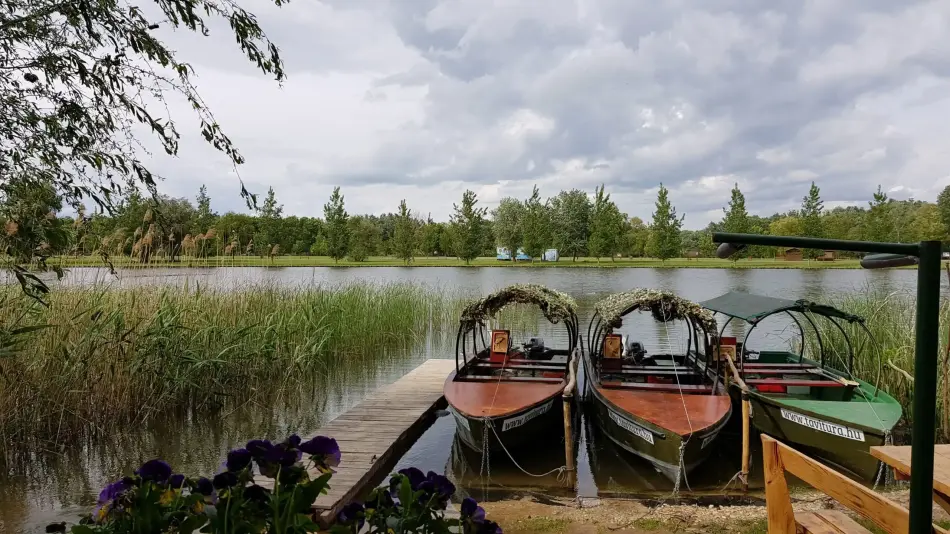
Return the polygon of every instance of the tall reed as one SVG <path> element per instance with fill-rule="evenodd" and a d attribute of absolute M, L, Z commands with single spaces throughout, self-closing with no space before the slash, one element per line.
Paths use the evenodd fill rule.
<path fill-rule="evenodd" d="M 0 292 L 0 436 L 4 444 L 29 437 L 62 438 L 85 428 L 105 430 L 117 424 L 136 424 L 163 410 L 217 406 L 252 395 L 273 393 L 307 380 L 330 376 L 388 358 L 402 357 L 421 346 L 430 332 L 454 332 L 461 303 L 457 297 L 418 286 L 361 284 L 338 287 L 313 286 L 290 288 L 258 284 L 231 291 L 149 287 L 121 289 L 94 287 L 57 289 L 50 295 L 48 308 L 31 301 L 12 288 Z"/>
<path fill-rule="evenodd" d="M 915 356 L 915 331 L 916 299 L 914 293 L 900 292 L 889 292 L 868 288 L 863 291 L 846 294 L 834 299 L 829 303 L 842 310 L 865 318 L 866 332 L 856 323 L 840 322 L 851 339 L 856 353 L 853 368 L 854 376 L 875 385 L 895 397 L 902 405 L 906 422 L 910 424 L 914 420 L 911 408 L 914 390 L 913 383 Z M 936 355 L 938 371 L 937 428 L 940 440 L 950 442 L 950 366 L 946 353 L 950 320 L 950 301 L 942 300 L 940 311 L 939 349 Z M 828 321 L 816 320 L 826 354 L 826 362 L 839 370 L 847 370 L 848 347 L 840 331 Z M 806 346 L 812 355 L 817 346 L 815 334 L 806 326 Z"/>

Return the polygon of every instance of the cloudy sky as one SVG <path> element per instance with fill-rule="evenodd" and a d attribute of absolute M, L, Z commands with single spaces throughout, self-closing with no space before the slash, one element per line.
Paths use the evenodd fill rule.
<path fill-rule="evenodd" d="M 526 197 L 535 183 L 545 197 L 571 187 L 591 191 L 602 182 L 623 211 L 646 218 L 651 214 L 658 183 L 665 183 L 690 229 L 719 218 L 733 183 L 741 185 L 750 212 L 764 215 L 797 207 L 813 179 L 819 185 L 827 206 L 865 203 L 879 184 L 895 198 L 934 199 L 950 175 L 950 2 L 871 0 L 664 0 L 296 0 L 279 9 L 263 0 L 242 0 L 282 51 L 289 77 L 283 87 L 256 72 L 244 59 L 224 27 L 208 38 L 166 31 L 167 41 L 198 71 L 198 89 L 248 161 L 238 169 L 249 189 L 261 193 L 272 185 L 288 214 L 319 216 L 333 186 L 341 185 L 350 213 L 392 212 L 402 197 L 415 211 L 445 220 L 464 189 L 473 189 L 490 208 L 505 196 Z M 242 210 L 237 178 L 227 161 L 200 140 L 186 108 L 174 101 L 170 108 L 184 134 L 179 158 L 155 157 L 151 165 L 167 177 L 159 189 L 168 195 L 194 197 L 200 183 L 208 184 L 215 211 Z"/>

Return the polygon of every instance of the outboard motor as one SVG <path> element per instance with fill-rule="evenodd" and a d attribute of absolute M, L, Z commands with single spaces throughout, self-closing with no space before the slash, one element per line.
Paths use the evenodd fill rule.
<path fill-rule="evenodd" d="M 646 351 L 643 346 L 641 342 L 637 341 L 632 341 L 628 343 L 626 354 L 626 358 L 633 360 L 634 362 L 638 362 L 646 355 Z"/>
<path fill-rule="evenodd" d="M 523 344 L 523 350 L 527 359 L 542 359 L 545 351 L 545 347 L 543 339 L 537 337 L 533 337 Z"/>

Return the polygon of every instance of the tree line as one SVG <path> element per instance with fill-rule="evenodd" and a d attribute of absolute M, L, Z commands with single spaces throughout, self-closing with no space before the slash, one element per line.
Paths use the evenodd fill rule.
<path fill-rule="evenodd" d="M 684 216 L 672 205 L 667 188 L 660 184 L 653 212 L 646 220 L 624 213 L 602 185 L 591 194 L 575 188 L 543 200 L 536 186 L 527 199 L 504 198 L 490 212 L 472 191 L 465 191 L 447 221 L 436 221 L 413 210 L 401 199 L 394 212 L 380 215 L 350 215 L 341 188 L 335 188 L 323 209 L 323 218 L 286 215 L 272 187 L 252 213 L 214 213 L 206 188 L 201 186 L 193 202 L 183 198 L 145 196 L 135 191 L 116 202 L 110 213 L 88 213 L 80 204 L 74 217 L 57 215 L 64 203 L 52 187 L 5 187 L 0 209 L 7 242 L 42 249 L 46 256 L 57 254 L 125 256 L 145 264 L 157 258 L 173 262 L 183 257 L 313 255 L 364 262 L 369 256 L 393 256 L 409 264 L 417 256 L 455 256 L 467 262 L 481 256 L 494 256 L 498 246 L 539 259 L 547 248 L 557 249 L 563 258 L 653 257 L 665 260 L 676 257 L 712 257 L 716 248 L 710 237 L 714 231 L 837 238 L 841 239 L 910 242 L 928 239 L 948 240 L 950 233 L 950 185 L 940 194 L 936 202 L 891 199 L 878 187 L 866 205 L 825 209 L 818 186 L 813 182 L 802 198 L 800 209 L 764 217 L 748 213 L 744 194 L 736 184 L 720 219 L 701 230 L 683 230 Z M 769 258 L 777 253 L 772 247 L 752 247 L 746 255 Z M 805 250 L 805 257 L 816 258 L 823 251 Z"/>

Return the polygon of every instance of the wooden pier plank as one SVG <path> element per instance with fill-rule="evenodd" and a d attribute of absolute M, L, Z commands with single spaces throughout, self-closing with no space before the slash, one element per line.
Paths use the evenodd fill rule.
<path fill-rule="evenodd" d="M 430 359 L 395 382 L 382 387 L 370 394 L 362 401 L 323 426 L 311 435 L 324 435 L 336 439 L 341 449 L 342 460 L 330 481 L 328 493 L 319 497 L 314 504 L 314 511 L 318 522 L 325 526 L 331 522 L 342 506 L 366 493 L 385 480 L 398 460 L 434 421 L 434 411 L 444 407 L 443 386 L 446 378 L 455 368 L 455 361 L 446 359 Z M 264 479 L 258 482 L 269 487 L 270 479 Z"/>

